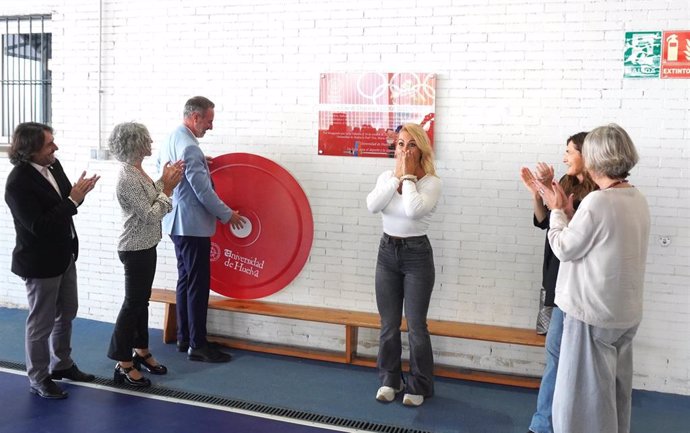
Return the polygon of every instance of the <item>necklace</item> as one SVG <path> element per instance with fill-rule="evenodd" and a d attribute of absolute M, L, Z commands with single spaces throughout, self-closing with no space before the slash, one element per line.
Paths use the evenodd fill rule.
<path fill-rule="evenodd" d="M 605 188 L 603 189 L 606 190 L 613 188 L 618 185 L 626 183 L 628 183 L 628 180 L 626 179 L 620 179 L 615 181 Z"/>

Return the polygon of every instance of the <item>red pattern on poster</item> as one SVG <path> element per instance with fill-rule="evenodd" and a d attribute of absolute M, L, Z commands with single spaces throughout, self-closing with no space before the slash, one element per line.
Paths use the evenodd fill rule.
<path fill-rule="evenodd" d="M 433 145 L 436 75 L 429 73 L 377 73 L 325 73 L 321 75 L 320 95 L 318 153 L 324 155 L 374 157 L 393 157 L 398 130 L 404 123 L 414 123 L 421 124 L 427 132 Z"/>

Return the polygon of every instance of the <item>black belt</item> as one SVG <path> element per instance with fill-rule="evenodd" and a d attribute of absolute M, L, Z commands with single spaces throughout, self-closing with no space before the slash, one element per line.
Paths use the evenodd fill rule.
<path fill-rule="evenodd" d="M 406 237 L 397 237 L 389 235 L 388 234 L 384 232 L 382 238 L 385 242 L 397 244 L 404 244 L 408 241 L 426 239 L 427 235 L 416 236 Z"/>

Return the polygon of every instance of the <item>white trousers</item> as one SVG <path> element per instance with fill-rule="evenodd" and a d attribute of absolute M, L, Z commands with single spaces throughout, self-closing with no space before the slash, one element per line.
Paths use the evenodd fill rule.
<path fill-rule="evenodd" d="M 627 329 L 609 329 L 592 326 L 566 315 L 561 343 L 560 356 L 553 401 L 553 421 L 555 433 L 630 433 L 631 401 L 633 366 L 632 341 L 637 331 L 638 325 Z"/>

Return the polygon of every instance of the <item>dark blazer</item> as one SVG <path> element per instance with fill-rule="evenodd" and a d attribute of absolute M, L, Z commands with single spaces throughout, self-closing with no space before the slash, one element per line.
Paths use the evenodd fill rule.
<path fill-rule="evenodd" d="M 5 200 L 11 210 L 16 232 L 16 245 L 13 251 L 11 271 L 21 277 L 28 278 L 49 278 L 61 275 L 68 267 L 73 254 L 76 261 L 78 251 L 78 241 L 72 218 L 77 212 L 77 208 L 72 201 L 68 199 L 72 186 L 58 160 L 50 167 L 61 192 L 62 198 L 46 178 L 28 163 L 21 163 L 15 166 L 7 178 L 5 194 Z"/>

